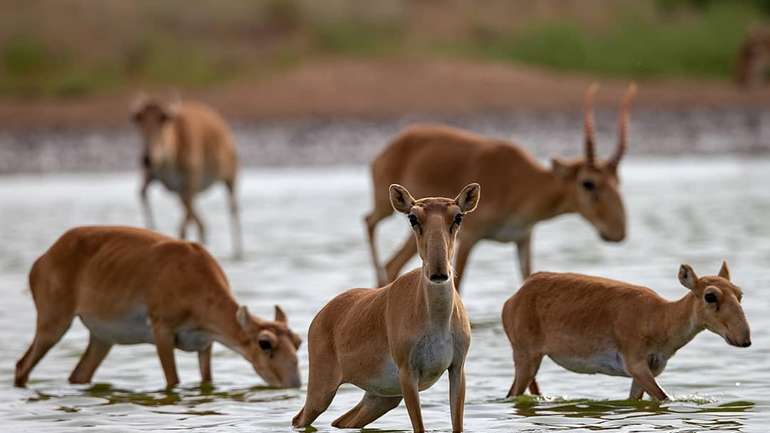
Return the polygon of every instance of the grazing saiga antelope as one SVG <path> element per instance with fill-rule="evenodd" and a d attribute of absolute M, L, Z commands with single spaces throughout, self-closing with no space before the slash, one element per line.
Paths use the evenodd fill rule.
<path fill-rule="evenodd" d="M 276 305 L 274 321 L 264 320 L 250 314 L 246 306 L 239 306 L 231 294 L 226 276 L 215 260 L 199 244 L 173 239 L 145 229 L 122 227 L 76 227 L 63 234 L 33 265 L 29 275 L 29 284 L 37 311 L 36 333 L 32 344 L 16 365 L 15 386 L 25 386 L 31 371 L 52 346 L 56 344 L 69 328 L 74 317 L 78 316 L 90 333 L 88 347 L 69 378 L 70 383 L 88 383 L 114 344 L 155 343 L 168 388 L 179 383 L 173 349 L 197 352 L 202 382 L 211 382 L 211 343 L 216 341 L 241 354 L 268 384 L 275 387 L 300 387 L 300 376 L 296 352 L 300 344 L 300 338 L 288 328 L 286 314 Z"/>
<path fill-rule="evenodd" d="M 540 391 L 535 378 L 543 356 L 548 356 L 559 365 L 574 372 L 592 374 L 598 373 L 632 378 L 630 399 L 641 399 L 645 392 L 655 399 L 666 400 L 668 396 L 655 379 L 664 369 L 668 361 L 677 351 L 705 329 L 722 336 L 731 346 L 746 347 L 751 345 L 749 325 L 741 305 L 742 291 L 731 282 L 728 265 L 724 261 L 718 275 L 698 277 L 689 265 L 680 265 L 679 282 L 690 291 L 678 301 L 667 301 L 648 288 L 603 278 L 569 273 L 537 273 L 528 278 L 519 291 L 506 301 L 502 313 L 503 326 L 513 349 L 515 378 L 508 397 L 521 395 L 528 386 L 531 393 L 539 395 Z"/>
<path fill-rule="evenodd" d="M 369 246 L 379 285 L 393 281 L 401 269 L 416 252 L 415 243 L 408 239 L 383 269 L 380 265 L 375 240 L 375 230 L 378 223 L 393 212 L 384 191 L 387 184 L 396 183 L 404 185 L 418 196 L 447 196 L 469 182 L 484 184 L 485 198 L 473 219 L 465 226 L 460 236 L 455 265 L 456 284 L 459 289 L 468 258 L 474 245 L 481 239 L 516 243 L 521 274 L 524 279 L 531 273 L 531 245 L 532 231 L 536 223 L 566 213 L 578 213 L 591 223 L 605 241 L 620 242 L 626 237 L 626 220 L 623 202 L 619 190 L 618 166 L 625 152 L 629 107 L 635 88 L 633 84 L 624 97 L 619 116 L 619 138 L 616 153 L 607 161 L 596 160 L 593 129 L 592 100 L 597 86 L 591 86 L 585 96 L 585 157 L 568 161 L 554 158 L 551 169 L 544 167 L 523 149 L 507 141 L 483 137 L 466 131 L 443 126 L 414 126 L 402 132 L 371 164 L 374 195 L 374 209 L 365 217 Z"/>
<path fill-rule="evenodd" d="M 292 422 L 295 427 L 307 427 L 328 407 L 341 383 L 351 383 L 366 391 L 360 403 L 336 420 L 332 425 L 342 428 L 362 428 L 397 406 L 404 398 L 414 432 L 424 432 L 418 391 L 430 388 L 448 369 L 450 389 L 450 406 L 453 431 L 462 431 L 465 386 L 464 363 L 470 341 L 470 324 L 459 295 L 454 288 L 451 261 L 455 241 L 465 214 L 475 210 L 480 194 L 479 184 L 470 184 L 465 187 L 455 199 L 433 198 L 414 199 L 407 189 L 399 185 L 390 185 L 390 200 L 395 211 L 408 215 L 423 266 L 410 272 L 384 287 L 375 289 L 353 289 L 336 296 L 314 318 L 309 331 L 309 380 L 305 405 Z"/>
<path fill-rule="evenodd" d="M 184 215 L 178 232 L 180 238 L 185 239 L 188 225 L 194 223 L 197 227 L 200 242 L 206 243 L 206 228 L 194 205 L 195 196 L 217 182 L 222 181 L 227 190 L 231 221 L 232 240 L 235 258 L 242 257 L 242 247 L 240 221 L 236 187 L 238 165 L 236 151 L 229 128 L 223 118 L 208 106 L 193 102 L 179 102 L 165 103 L 159 100 L 142 96 L 136 101 L 132 110 L 132 119 L 139 130 L 144 142 L 142 162 L 143 178 L 140 195 L 147 227 L 153 229 L 155 225 L 148 197 L 148 187 L 157 179 L 170 191 L 178 194 L 184 209 Z"/>

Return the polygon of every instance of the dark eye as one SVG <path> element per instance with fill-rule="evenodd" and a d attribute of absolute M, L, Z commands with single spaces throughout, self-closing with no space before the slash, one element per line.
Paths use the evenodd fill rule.
<path fill-rule="evenodd" d="M 459 225 L 462 223 L 464 214 L 459 213 L 455 215 L 453 222 L 455 225 Z"/>
<path fill-rule="evenodd" d="M 262 339 L 258 342 L 260 347 L 263 351 L 268 352 L 272 350 L 272 344 L 270 340 L 264 339 Z"/>
<path fill-rule="evenodd" d="M 589 191 L 593 191 L 596 189 L 596 185 L 594 181 L 590 180 L 586 180 L 582 182 L 582 186 L 585 190 Z"/>
<path fill-rule="evenodd" d="M 408 216 L 410 224 L 413 226 L 411 227 L 415 227 L 419 225 L 419 221 L 415 214 L 409 214 Z"/>
<path fill-rule="evenodd" d="M 717 301 L 717 296 L 713 293 L 707 293 L 704 298 L 704 300 L 708 303 L 716 303 Z"/>

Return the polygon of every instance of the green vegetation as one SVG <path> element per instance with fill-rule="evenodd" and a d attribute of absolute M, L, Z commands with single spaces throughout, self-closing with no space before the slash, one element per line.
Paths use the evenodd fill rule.
<path fill-rule="evenodd" d="M 128 87 L 207 87 L 233 79 L 277 74 L 304 61 L 326 57 L 349 58 L 373 57 L 452 58 L 529 64 L 561 70 L 620 77 L 702 77 L 722 79 L 730 78 L 737 49 L 749 27 L 770 15 L 770 0 L 585 0 L 567 8 L 557 0 L 538 1 L 552 7 L 533 8 L 529 0 L 448 0 L 437 2 L 398 0 L 373 4 L 352 0 L 266 0 L 258 2 L 247 0 L 198 0 L 194 9 L 184 0 L 137 0 L 133 2 L 79 0 L 30 2 L 23 0 L 7 0 L 0 5 L 0 97 L 71 97 L 120 91 Z"/>
<path fill-rule="evenodd" d="M 744 4 L 715 4 L 699 13 L 680 18 L 661 20 L 629 15 L 620 17 L 606 28 L 592 31 L 573 20 L 546 21 L 529 25 L 523 31 L 490 38 L 476 38 L 464 47 L 464 53 L 495 59 L 541 65 L 560 70 L 570 70 L 612 76 L 628 76 L 637 77 L 666 76 L 727 78 L 731 75 L 738 48 L 749 26 L 758 16 L 756 9 Z"/>

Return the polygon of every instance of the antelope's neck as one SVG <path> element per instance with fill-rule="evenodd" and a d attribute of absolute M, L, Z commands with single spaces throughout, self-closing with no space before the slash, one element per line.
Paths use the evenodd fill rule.
<path fill-rule="evenodd" d="M 660 334 L 662 338 L 663 349 L 671 355 L 689 342 L 699 333 L 704 329 L 698 318 L 695 303 L 697 299 L 692 293 L 688 293 L 682 298 L 676 301 L 671 302 L 667 302 L 661 310 L 661 316 L 657 319 L 661 327 Z"/>
<path fill-rule="evenodd" d="M 525 197 L 517 197 L 513 205 L 528 223 L 533 224 L 539 221 L 547 220 L 566 213 L 574 212 L 576 208 L 573 195 L 564 180 L 555 175 L 547 168 L 538 166 L 531 174 L 530 182 L 533 187 L 525 193 Z"/>
<path fill-rule="evenodd" d="M 171 123 L 163 128 L 160 132 L 160 150 L 155 156 L 154 165 L 161 166 L 169 164 L 173 165 L 177 158 L 179 134 L 176 123 Z"/>
<path fill-rule="evenodd" d="M 455 307 L 454 303 L 455 291 L 456 291 L 452 276 L 447 283 L 441 284 L 436 284 L 432 283 L 422 274 L 420 287 L 421 301 L 420 303 L 423 310 L 430 329 L 449 331 L 451 320 Z"/>
<path fill-rule="evenodd" d="M 212 304 L 207 308 L 205 317 L 206 323 L 205 327 L 212 333 L 213 339 L 234 351 L 246 357 L 245 348 L 248 342 L 248 337 L 237 321 L 236 317 L 238 308 L 238 304 L 232 299 L 225 299 L 218 303 Z"/>

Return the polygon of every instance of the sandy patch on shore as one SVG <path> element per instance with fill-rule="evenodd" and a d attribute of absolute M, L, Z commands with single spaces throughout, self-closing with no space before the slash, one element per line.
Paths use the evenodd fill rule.
<path fill-rule="evenodd" d="M 599 81 L 603 85 L 596 101 L 599 106 L 615 105 L 627 85 L 627 80 L 599 79 L 582 75 L 558 73 L 534 68 L 497 63 L 471 63 L 459 61 L 349 60 L 327 60 L 305 64 L 267 78 L 244 79 L 211 89 L 181 92 L 185 98 L 204 100 L 221 110 L 229 119 L 242 122 L 313 117 L 375 117 L 398 116 L 411 113 L 428 113 L 444 115 L 463 115 L 483 111 L 573 111 L 579 108 L 584 90 L 591 81 Z M 28 101 L 0 100 L 0 127 L 10 129 L 88 128 L 126 126 L 127 110 L 134 93 L 140 89 L 132 89 L 121 94 L 65 100 L 36 100 Z M 636 106 L 648 110 L 685 110 L 693 108 L 745 108 L 766 106 L 770 101 L 770 88 L 749 92 L 739 89 L 730 82 L 701 80 L 651 80 L 641 82 Z"/>

